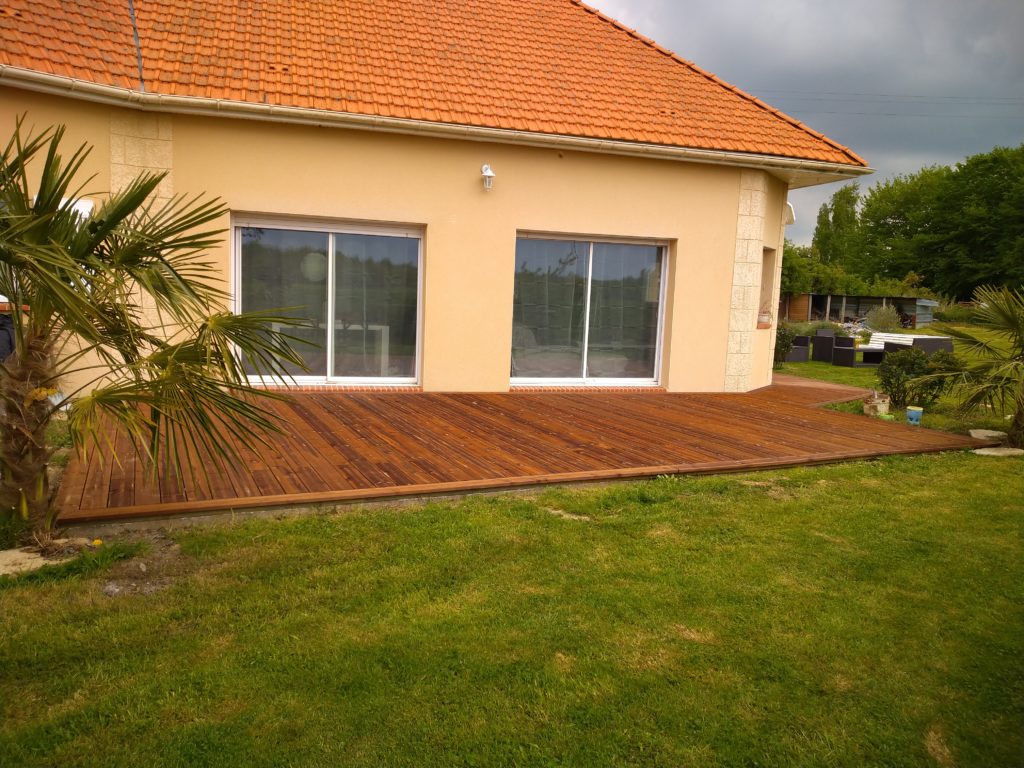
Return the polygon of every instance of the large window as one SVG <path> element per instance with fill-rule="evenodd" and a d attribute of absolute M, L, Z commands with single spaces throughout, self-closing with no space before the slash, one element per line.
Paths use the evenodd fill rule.
<path fill-rule="evenodd" d="M 247 222 L 236 228 L 241 311 L 270 310 L 309 321 L 309 327 L 287 330 L 304 342 L 293 345 L 303 358 L 308 370 L 292 370 L 296 376 L 330 380 L 353 381 L 384 378 L 396 383 L 417 381 L 420 254 L 419 233 L 383 230 L 294 228 L 279 226 L 258 226 Z"/>
<path fill-rule="evenodd" d="M 654 382 L 657 378 L 664 258 L 664 247 L 648 244 L 596 242 L 522 237 L 517 239 L 511 373 L 513 380 L 552 383 L 561 381 L 606 383 Z"/>

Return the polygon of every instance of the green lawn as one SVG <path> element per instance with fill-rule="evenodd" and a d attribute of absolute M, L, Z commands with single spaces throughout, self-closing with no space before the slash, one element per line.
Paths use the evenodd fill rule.
<path fill-rule="evenodd" d="M 923 427 L 965 434 L 971 429 L 988 429 L 1005 431 L 1006 427 L 1005 414 L 995 410 L 987 409 L 965 416 L 957 413 L 957 399 L 954 393 L 947 393 L 935 404 L 925 410 L 922 422 Z M 835 383 L 872 389 L 879 389 L 876 367 L 854 368 L 833 365 L 828 363 L 810 361 L 806 363 L 785 363 L 777 369 L 779 373 Z M 996 342 L 997 338 L 993 333 L 974 326 L 964 328 Z M 860 412 L 860 405 L 847 403 L 833 406 L 837 411 Z M 942 335 L 938 330 L 929 328 L 907 332 Z M 954 341 L 957 353 L 964 354 L 964 349 L 960 342 Z"/>
<path fill-rule="evenodd" d="M 0 584 L 0 764 L 15 766 L 375 766 L 379 765 L 1018 766 L 1024 720 L 1024 463 L 948 453 L 741 476 L 665 479 L 580 490 L 551 489 L 531 498 L 509 496 L 211 527 L 173 533 L 174 547 L 156 538 L 145 555 L 61 580 Z"/>
<path fill-rule="evenodd" d="M 833 365 L 825 362 L 809 361 L 805 363 L 784 363 L 776 370 L 780 373 L 834 383 L 866 388 L 878 388 L 877 367 L 853 368 Z"/>
<path fill-rule="evenodd" d="M 987 409 L 967 416 L 957 414 L 957 399 L 951 394 L 946 394 L 936 403 L 925 410 L 922 420 L 922 426 L 966 435 L 970 429 L 988 429 L 1005 431 L 1007 423 L 1001 412 Z M 872 389 L 879 389 L 875 368 L 850 368 L 819 362 L 787 363 L 778 368 L 778 372 L 811 379 Z M 832 409 L 852 413 L 862 413 L 862 401 L 856 401 L 827 406 Z M 897 414 L 897 418 L 902 418 L 902 414 Z"/>

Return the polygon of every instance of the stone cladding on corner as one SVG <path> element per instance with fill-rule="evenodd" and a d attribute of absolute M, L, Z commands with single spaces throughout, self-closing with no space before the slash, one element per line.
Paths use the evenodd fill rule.
<path fill-rule="evenodd" d="M 725 384 L 725 391 L 739 392 L 748 391 L 753 367 L 753 344 L 759 306 L 764 239 L 764 231 L 767 203 L 767 179 L 763 171 L 744 170 L 740 180 L 740 202 L 738 215 L 731 300 Z"/>

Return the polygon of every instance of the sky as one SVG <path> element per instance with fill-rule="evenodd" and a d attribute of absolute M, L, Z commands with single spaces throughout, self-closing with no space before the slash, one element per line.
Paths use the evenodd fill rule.
<path fill-rule="evenodd" d="M 859 180 L 862 193 L 880 181 L 932 165 L 951 165 L 998 146 L 1020 146 L 1024 139 L 1024 0 L 787 0 L 712 0 L 587 0 L 589 4 L 734 85 L 754 95 L 860 154 L 876 172 Z M 787 237 L 800 244 L 810 244 L 819 207 L 842 185 L 838 183 L 790 191 L 798 222 L 787 228 Z"/>

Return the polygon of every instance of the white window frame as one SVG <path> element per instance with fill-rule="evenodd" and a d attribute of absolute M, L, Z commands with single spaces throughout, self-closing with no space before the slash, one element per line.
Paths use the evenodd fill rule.
<path fill-rule="evenodd" d="M 248 376 L 250 383 L 270 386 L 297 385 L 301 386 L 331 384 L 342 386 L 418 386 L 422 380 L 424 257 L 425 226 L 382 224 L 331 219 L 263 216 L 254 214 L 233 214 L 231 220 L 231 246 L 232 250 L 230 284 L 233 298 L 232 307 L 234 312 L 242 312 L 241 280 L 242 266 L 242 248 L 241 229 L 246 228 L 263 228 L 322 233 L 328 235 L 327 314 L 328 322 L 333 323 L 335 303 L 334 286 L 335 271 L 334 234 L 356 234 L 414 238 L 418 240 L 417 259 L 417 294 L 415 372 L 413 377 L 342 377 L 330 375 L 333 368 L 333 334 L 325 334 L 327 349 L 326 376 L 310 375 L 298 375 L 288 378 L 261 376 Z"/>
<path fill-rule="evenodd" d="M 510 376 L 510 387 L 633 387 L 660 386 L 662 371 L 664 328 L 666 312 L 667 292 L 670 270 L 671 242 L 663 240 L 614 237 L 581 234 L 551 233 L 528 231 L 516 232 L 516 240 L 541 240 L 585 241 L 590 244 L 588 256 L 585 311 L 586 323 L 584 328 L 582 370 L 586 371 L 590 325 L 590 309 L 594 244 L 625 244 L 657 247 L 660 251 L 661 267 L 658 316 L 656 334 L 654 368 L 655 376 L 651 378 L 619 378 L 581 377 L 552 378 L 548 377 L 520 377 Z"/>

